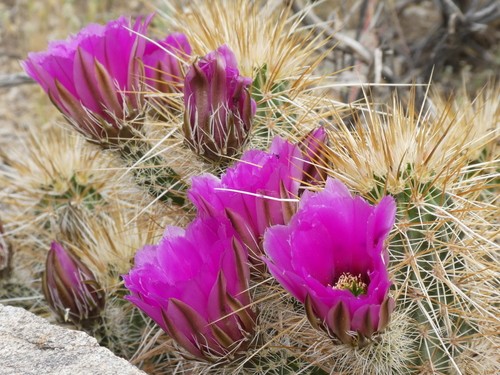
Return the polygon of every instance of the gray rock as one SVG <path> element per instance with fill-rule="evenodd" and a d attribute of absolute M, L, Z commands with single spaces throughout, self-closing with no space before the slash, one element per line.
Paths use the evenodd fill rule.
<path fill-rule="evenodd" d="M 134 375 L 145 374 L 125 360 L 116 356 L 109 350 L 100 346 L 94 338 L 81 331 L 71 330 L 51 324 L 45 320 L 21 308 L 0 305 L 0 375 L 46 375 L 112 375 L 121 374 Z"/>

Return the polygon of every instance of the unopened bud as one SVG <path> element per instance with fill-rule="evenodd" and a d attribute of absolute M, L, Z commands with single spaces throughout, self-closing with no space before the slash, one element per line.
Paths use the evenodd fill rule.
<path fill-rule="evenodd" d="M 303 187 L 314 185 L 326 180 L 327 175 L 326 170 L 328 163 L 326 152 L 325 153 L 328 141 L 328 135 L 324 127 L 321 126 L 311 131 L 299 142 L 299 146 L 302 152 L 304 163 L 304 169 L 302 179 L 302 183 Z"/>
<path fill-rule="evenodd" d="M 52 310 L 64 321 L 70 321 L 79 326 L 85 326 L 90 324 L 98 318 L 105 304 L 105 296 L 103 291 L 97 282 L 93 274 L 88 267 L 58 243 L 54 241 L 48 254 L 46 262 L 46 267 L 42 282 L 43 291 L 46 299 Z"/>
<path fill-rule="evenodd" d="M 240 152 L 248 137 L 254 115 L 256 111 L 256 102 L 251 98 L 248 88 L 252 82 L 251 78 L 240 76 L 235 56 L 228 46 L 224 45 L 193 64 L 186 75 L 184 87 L 184 95 L 185 111 L 183 131 L 188 144 L 197 154 L 211 161 L 218 161 L 225 157 L 234 156 Z"/>

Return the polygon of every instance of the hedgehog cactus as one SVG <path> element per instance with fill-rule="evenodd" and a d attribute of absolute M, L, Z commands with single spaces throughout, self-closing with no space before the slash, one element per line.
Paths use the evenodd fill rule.
<path fill-rule="evenodd" d="M 124 16 L 103 26 L 93 25 L 67 41 L 51 44 L 48 51 L 30 55 L 24 66 L 81 134 L 75 139 L 51 124 L 18 129 L 20 141 L 0 135 L 0 267 L 1 297 L 11 301 L 20 300 L 33 311 L 46 313 L 49 306 L 38 303 L 42 287 L 40 281 L 51 238 L 71 245 L 74 258 L 57 263 L 63 249 L 53 244 L 43 287 L 51 305 L 63 317 L 67 307 L 76 324 L 92 322 L 91 332 L 101 343 L 151 373 L 256 374 L 492 374 L 498 372 L 498 265 L 497 222 L 499 86 L 486 89 L 472 102 L 466 99 L 428 101 L 432 111 L 416 110 L 413 98 L 403 105 L 396 100 L 386 109 L 360 103 L 338 103 L 334 85 L 316 69 L 330 51 L 319 52 L 325 41 L 316 31 L 302 27 L 310 6 L 294 14 L 292 2 L 229 0 L 193 0 L 188 8 L 167 1 L 163 15 L 169 25 L 156 42 L 145 36 L 150 17 L 132 23 Z M 342 108 L 356 108 L 348 123 L 342 119 Z M 123 42 L 120 51 L 106 37 L 114 34 Z"/>
<path fill-rule="evenodd" d="M 371 113 L 369 127 L 359 124 L 353 131 L 343 128 L 334 138 L 333 145 L 328 151 L 333 164 L 338 168 L 335 173 L 371 199 L 377 200 L 386 193 L 392 193 L 398 204 L 397 230 L 394 234 L 389 247 L 390 267 L 396 289 L 396 304 L 407 312 L 412 321 L 413 330 L 418 333 L 418 351 L 413 353 L 411 365 L 417 372 L 432 373 L 460 373 L 462 357 L 475 353 L 481 357 L 485 369 L 491 360 L 475 349 L 491 339 L 490 325 L 495 323 L 495 308 L 488 302 L 491 297 L 490 288 L 495 289 L 494 269 L 489 265 L 494 245 L 490 234 L 478 232 L 477 227 L 485 223 L 493 207 L 488 199 L 481 198 L 482 192 L 487 191 L 496 173 L 492 168 L 475 168 L 477 151 L 486 147 L 494 140 L 495 131 L 487 130 L 472 137 L 463 137 L 459 140 L 458 134 L 469 134 L 476 123 L 469 121 L 460 122 L 453 118 L 418 117 L 411 105 L 405 114 L 397 104 L 391 116 L 382 117 Z M 478 283 L 486 285 L 481 291 L 477 290 Z"/>

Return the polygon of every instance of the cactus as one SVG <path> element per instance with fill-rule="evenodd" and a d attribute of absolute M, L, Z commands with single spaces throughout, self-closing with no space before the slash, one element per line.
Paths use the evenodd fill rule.
<path fill-rule="evenodd" d="M 461 373 L 459 358 L 469 355 L 477 356 L 485 363 L 491 363 L 490 354 L 476 350 L 493 339 L 491 326 L 496 324 L 495 309 L 490 302 L 495 285 L 494 245 L 493 234 L 480 229 L 491 217 L 493 206 L 488 193 L 498 173 L 493 167 L 496 130 L 484 126 L 482 132 L 477 131 L 475 121 L 443 116 L 443 108 L 435 117 L 416 112 L 410 102 L 405 113 L 397 102 L 390 110 L 391 115 L 382 116 L 369 112 L 366 125 L 359 121 L 352 131 L 342 124 L 339 133 L 332 135 L 333 145 L 328 152 L 335 169 L 332 174 L 344 180 L 356 190 L 376 202 L 383 194 L 392 193 L 398 204 L 398 223 L 389 246 L 391 269 L 395 284 L 396 305 L 405 310 L 411 319 L 410 323 L 418 334 L 418 348 L 410 367 L 417 373 Z M 497 111 L 490 111 L 490 123 L 498 122 Z M 477 156 L 489 154 L 491 159 L 482 161 L 478 165 Z M 486 100 L 491 105 L 494 96 L 481 97 L 478 101 Z M 476 109 L 480 116 L 485 106 Z M 478 290 L 478 284 L 487 286 Z"/>
<path fill-rule="evenodd" d="M 152 91 L 126 96 L 131 101 L 142 101 L 137 116 L 119 119 L 127 132 L 100 148 L 46 124 L 46 133 L 30 127 L 16 142 L 0 147 L 0 214 L 4 229 L 0 231 L 0 249 L 8 244 L 12 272 L 2 280 L 1 302 L 18 303 L 46 316 L 48 311 L 40 297 L 40 280 L 50 239 L 61 240 L 92 273 L 105 296 L 99 300 L 99 319 L 85 328 L 106 346 L 151 373 L 261 374 L 398 374 L 442 373 L 483 374 L 499 372 L 495 349 L 498 345 L 498 306 L 491 302 L 497 297 L 498 271 L 495 221 L 497 217 L 499 86 L 487 88 L 474 100 L 459 98 L 445 102 L 437 95 L 426 101 L 432 110 L 416 109 L 413 98 L 404 103 L 396 99 L 386 108 L 369 104 L 338 103 L 330 92 L 335 88 L 316 69 L 329 51 L 320 51 L 327 41 L 301 25 L 309 7 L 293 14 L 290 2 L 214 0 L 190 2 L 189 12 L 178 2 L 166 3 L 165 19 L 169 29 L 184 32 L 192 48 L 193 61 L 226 43 L 234 52 L 242 76 L 254 79 L 245 98 L 247 106 L 255 99 L 257 107 L 252 126 L 236 143 L 227 164 L 206 163 L 185 144 L 182 129 L 185 107 L 180 74 L 188 70 L 187 55 L 171 61 L 179 63 L 173 87 L 165 88 L 169 80 L 163 64 L 152 62 L 145 82 Z M 384 293 L 356 327 L 352 324 L 357 309 L 347 312 L 344 303 L 336 303 L 325 318 L 312 298 L 292 298 L 285 289 L 295 282 L 297 296 L 301 297 L 300 263 L 284 270 L 262 260 L 274 255 L 284 265 L 287 261 L 260 240 L 283 229 L 304 201 L 329 190 L 333 179 L 341 180 L 353 196 L 360 196 L 375 207 L 389 194 L 396 203 L 396 223 L 379 246 L 387 249 L 389 259 L 384 259 Z M 171 260 L 181 251 L 182 239 L 161 240 L 166 224 L 189 228 L 194 215 L 215 215 L 224 212 L 235 229 L 232 240 L 246 236 L 240 249 L 252 253 L 253 261 L 238 266 L 245 276 L 230 278 L 240 288 L 222 296 L 232 267 L 225 264 L 224 275 L 211 272 L 220 305 L 207 300 L 216 316 L 215 327 L 202 325 L 199 312 L 190 313 L 199 299 L 174 297 L 178 314 L 156 314 L 155 319 L 172 337 L 158 328 L 154 321 L 127 302 L 122 276 L 139 267 L 148 250 L 134 260 L 136 250 L 155 243 L 164 248 L 179 240 L 177 251 L 165 251 Z M 353 305 L 369 291 L 372 276 L 343 270 L 328 282 L 335 295 L 350 294 Z M 150 279 L 134 300 L 140 306 L 147 298 L 152 311 L 157 303 L 168 309 L 156 279 Z M 221 182 L 196 202 L 192 195 L 203 181 Z M 270 145 L 277 134 L 296 151 L 287 156 Z M 299 172 L 283 172 L 292 190 L 274 178 L 280 162 Z M 230 210 L 229 197 L 241 193 L 254 197 Z M 226 184 L 227 175 L 245 169 L 239 185 Z M 351 105 L 356 109 L 347 123 L 342 111 Z M 267 169 L 262 165 L 259 154 L 274 162 Z M 258 230 L 249 225 L 255 207 Z M 114 102 L 111 92 L 102 92 L 104 101 Z M 195 177 L 206 172 L 214 174 L 205 180 Z M 182 319 L 183 337 L 174 319 Z M 196 324 L 188 325 L 186 317 L 197 317 Z M 396 306 L 387 323 L 392 298 Z M 199 139 L 198 150 L 211 146 Z M 373 324 L 373 318 L 384 318 L 382 324 Z M 207 248 L 219 246 L 220 236 Z M 101 89 L 110 80 L 101 77 Z M 193 239 L 193 257 L 199 244 Z M 153 53 L 164 54 L 156 44 Z M 208 288 L 205 284 L 200 293 L 206 296 Z M 175 295 L 177 283 L 169 283 Z M 308 242 L 324 240 L 318 235 Z M 150 259 L 150 270 L 158 265 Z M 147 269 L 140 277 L 149 278 Z M 346 214 L 340 205 L 335 210 Z"/>

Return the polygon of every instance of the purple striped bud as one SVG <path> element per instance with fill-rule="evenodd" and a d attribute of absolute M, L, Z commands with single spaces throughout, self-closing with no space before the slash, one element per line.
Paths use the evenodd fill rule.
<path fill-rule="evenodd" d="M 328 135 L 324 127 L 321 126 L 311 131 L 298 143 L 302 153 L 304 161 L 302 181 L 302 187 L 306 188 L 312 185 L 316 185 L 326 180 L 327 175 L 326 168 L 328 164 L 326 152 L 326 149 L 328 141 Z"/>
<path fill-rule="evenodd" d="M 79 260 L 75 256 L 65 249 L 58 243 L 54 241 L 51 245 L 46 262 L 46 268 L 42 280 L 42 286 L 44 295 L 50 307 L 59 317 L 65 321 L 70 321 L 79 326 L 85 326 L 98 319 L 105 303 L 105 296 L 103 291 L 97 282 L 92 272 Z"/>
<path fill-rule="evenodd" d="M 183 131 L 188 145 L 198 154 L 211 161 L 218 161 L 225 157 L 229 157 L 239 153 L 247 140 L 256 108 L 256 103 L 251 97 L 248 89 L 252 82 L 251 78 L 240 76 L 235 56 L 228 46 L 223 45 L 217 49 L 193 64 L 186 75 L 184 87 L 184 97 L 185 111 Z"/>

